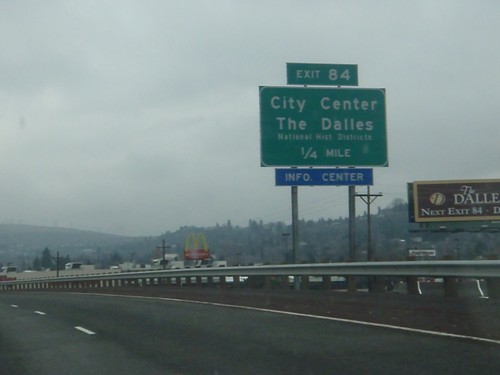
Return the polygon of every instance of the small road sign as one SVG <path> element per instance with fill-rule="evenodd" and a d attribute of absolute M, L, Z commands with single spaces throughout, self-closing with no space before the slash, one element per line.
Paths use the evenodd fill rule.
<path fill-rule="evenodd" d="M 316 85 L 339 86 L 358 86 L 358 76 L 357 65 L 351 64 L 321 64 L 299 63 L 287 63 L 287 84 L 294 85 Z"/>
<path fill-rule="evenodd" d="M 363 185 L 361 186 L 373 185 L 373 169 L 361 168 L 292 168 L 288 169 L 275 169 L 275 176 L 276 186 L 348 186 Z"/>

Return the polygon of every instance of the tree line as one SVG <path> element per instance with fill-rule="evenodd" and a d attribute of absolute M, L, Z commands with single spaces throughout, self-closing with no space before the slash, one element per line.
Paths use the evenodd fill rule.
<path fill-rule="evenodd" d="M 43 270 L 56 268 L 56 252 L 60 253 L 60 268 L 64 268 L 64 264 L 73 261 L 78 261 L 84 264 L 93 264 L 98 268 L 107 268 L 126 262 L 141 264 L 150 264 L 152 259 L 160 258 L 162 253 L 159 247 L 164 239 L 168 247 L 167 252 L 177 254 L 182 257 L 186 238 L 193 233 L 203 233 L 207 240 L 209 249 L 212 255 L 221 260 L 227 260 L 229 265 L 271 264 L 288 263 L 292 258 L 292 225 L 282 222 L 267 223 L 250 219 L 245 227 L 232 225 L 231 221 L 208 228 L 204 227 L 184 226 L 175 231 L 167 231 L 158 236 L 132 239 L 128 238 L 121 243 L 111 244 L 101 244 L 94 242 L 94 246 L 82 245 L 80 250 L 71 252 L 63 247 L 53 248 L 46 246 L 31 257 L 31 261 L 18 264 L 21 269 Z M 500 259 L 500 233 L 481 232 L 471 233 L 450 233 L 418 232 L 418 225 L 408 222 L 408 205 L 401 200 L 396 200 L 385 209 L 380 209 L 371 216 L 371 244 L 375 260 L 404 260 L 408 258 L 409 249 L 436 249 L 436 259 Z M 349 260 L 349 220 L 343 216 L 336 219 L 324 218 L 316 220 L 299 220 L 299 247 L 296 254 L 297 262 L 341 262 Z M 367 213 L 356 217 L 356 261 L 367 261 Z"/>

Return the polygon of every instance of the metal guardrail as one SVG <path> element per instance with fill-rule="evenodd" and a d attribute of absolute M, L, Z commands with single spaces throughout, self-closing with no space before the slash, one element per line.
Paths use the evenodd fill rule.
<path fill-rule="evenodd" d="M 247 266 L 210 268 L 193 268 L 170 270 L 156 270 L 125 272 L 99 273 L 87 275 L 71 275 L 55 277 L 40 277 L 11 281 L 1 281 L 0 285 L 18 285 L 45 282 L 56 282 L 114 280 L 123 280 L 172 277 L 199 277 L 272 276 L 386 276 L 413 277 L 433 277 L 437 278 L 446 277 L 469 278 L 500 278 L 500 260 L 481 260 L 479 261 L 416 261 L 394 262 L 364 262 L 342 263 L 303 264 L 281 265 Z"/>

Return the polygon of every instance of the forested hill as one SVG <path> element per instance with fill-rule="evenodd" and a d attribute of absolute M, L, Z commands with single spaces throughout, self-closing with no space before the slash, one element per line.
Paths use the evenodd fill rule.
<path fill-rule="evenodd" d="M 86 253 L 105 252 L 111 252 L 125 244 L 131 242 L 136 242 L 137 238 L 66 228 L 40 226 L 21 224 L 0 224 L 0 265 L 12 264 L 17 266 L 21 269 L 32 269 L 33 260 L 38 256 L 40 256 L 45 248 L 49 249 L 54 257 L 58 251 L 63 256 L 70 257 L 71 259 L 80 258 Z"/>
<path fill-rule="evenodd" d="M 175 231 L 168 231 L 158 236 L 144 237 L 128 237 L 71 229 L 8 224 L 0 225 L 0 264 L 12 264 L 24 269 L 30 269 L 35 258 L 41 257 L 43 251 L 48 248 L 54 257 L 57 251 L 64 258 L 104 267 L 127 261 L 146 264 L 161 256 L 160 246 L 164 240 L 168 247 L 167 252 L 182 255 L 187 235 L 201 233 L 206 237 L 211 254 L 220 259 L 227 260 L 229 265 L 263 263 L 282 263 L 291 261 L 292 240 L 290 223 L 277 222 L 267 223 L 250 219 L 246 227 L 234 226 L 229 219 L 226 223 L 207 228 L 184 226 Z M 372 249 L 377 260 L 403 260 L 407 258 L 409 249 L 436 249 L 438 259 L 487 259 L 500 257 L 500 234 L 487 232 L 465 233 L 449 233 L 417 232 L 418 225 L 409 223 L 407 204 L 397 199 L 388 207 L 371 214 Z M 309 220 L 299 222 L 299 248 L 296 255 L 299 262 L 335 262 L 348 260 L 349 248 L 349 218 Z M 356 217 L 356 252 L 358 261 L 366 261 L 367 237 L 367 218 L 366 213 Z M 204 246 L 201 241 L 198 246 Z"/>
<path fill-rule="evenodd" d="M 372 247 L 376 260 L 407 260 L 409 249 L 436 249 L 437 259 L 465 259 L 498 258 L 500 254 L 500 234 L 487 232 L 467 233 L 450 233 L 418 232 L 418 225 L 409 223 L 407 203 L 397 199 L 385 209 L 379 209 L 371 215 L 371 227 Z M 189 233 L 205 233 L 211 252 L 221 259 L 227 260 L 229 264 L 280 263 L 291 261 L 291 225 L 280 222 L 266 223 L 250 220 L 247 227 L 233 226 L 229 220 L 224 224 L 209 228 L 183 227 L 174 232 L 166 232 L 162 237 L 170 247 L 168 251 L 180 253 L 184 246 L 184 242 Z M 300 244 L 296 259 L 300 262 L 336 262 L 347 261 L 349 256 L 349 218 L 307 220 L 301 220 L 299 226 L 299 240 Z M 367 216 L 365 212 L 356 218 L 356 260 L 361 261 L 367 260 Z"/>

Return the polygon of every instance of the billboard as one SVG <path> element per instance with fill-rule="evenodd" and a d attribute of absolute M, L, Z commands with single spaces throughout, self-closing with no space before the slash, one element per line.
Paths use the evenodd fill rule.
<path fill-rule="evenodd" d="M 494 179 L 488 180 L 461 180 L 439 181 L 417 181 L 410 184 L 413 191 L 413 212 L 415 222 L 435 222 L 500 220 L 500 180 Z"/>

